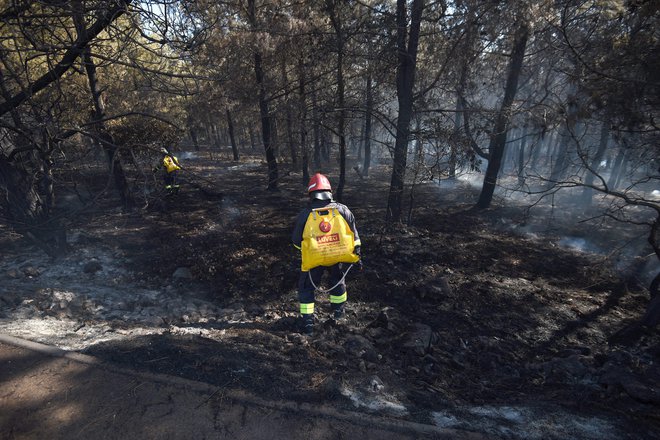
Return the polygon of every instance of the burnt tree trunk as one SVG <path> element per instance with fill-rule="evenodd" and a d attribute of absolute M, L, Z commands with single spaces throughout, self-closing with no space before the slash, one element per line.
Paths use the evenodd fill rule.
<path fill-rule="evenodd" d="M 268 184 L 267 189 L 272 191 L 278 189 L 277 185 L 278 179 L 278 167 L 277 160 L 272 143 L 272 118 L 270 114 L 269 103 L 267 97 L 262 57 L 258 49 L 255 49 L 254 58 L 254 69 L 258 90 L 258 96 L 260 115 L 262 130 L 262 136 L 266 158 L 268 169 Z M 251 25 L 254 30 L 258 27 L 255 6 L 255 0 L 248 0 L 248 14 Z"/>
<path fill-rule="evenodd" d="M 130 209 L 133 204 L 132 196 L 126 179 L 119 152 L 112 136 L 107 130 L 103 121 L 105 114 L 105 104 L 100 89 L 99 91 L 96 66 L 93 60 L 90 47 L 86 45 L 81 51 L 82 58 L 94 107 L 92 117 L 93 125 L 96 137 L 95 142 L 105 151 L 108 162 L 109 170 L 112 175 L 117 190 L 124 210 Z M 72 3 L 73 9 L 73 16 L 74 22 L 79 39 L 85 39 L 87 32 L 84 22 L 82 3 L 79 0 Z"/>
<path fill-rule="evenodd" d="M 41 181 L 39 174 L 33 171 L 29 161 L 23 158 L 18 154 L 11 157 L 0 155 L 0 212 L 16 232 L 28 238 L 51 257 L 55 258 L 66 253 L 67 249 L 65 228 L 58 219 L 52 217 L 48 201 L 40 194 L 39 189 Z"/>
<path fill-rule="evenodd" d="M 366 92 L 366 109 L 363 141 L 364 149 L 363 176 L 367 177 L 369 175 L 369 171 L 371 164 L 371 148 L 372 126 L 372 115 L 374 102 L 373 101 L 372 78 L 370 70 L 367 75 Z"/>
<path fill-rule="evenodd" d="M 307 144 L 307 134 L 306 119 L 307 115 L 306 102 L 305 79 L 305 69 L 303 57 L 301 56 L 298 67 L 299 83 L 299 113 L 300 135 L 300 145 L 302 156 L 302 185 L 306 186 L 309 181 L 309 150 Z"/>
<path fill-rule="evenodd" d="M 592 204 L 594 190 L 589 187 L 593 185 L 596 176 L 600 177 L 599 170 L 600 164 L 604 156 L 609 141 L 610 123 L 610 119 L 607 115 L 601 125 L 599 146 L 595 154 L 588 165 L 587 173 L 584 181 L 586 186 L 584 187 L 582 197 L 584 205 L 589 206 Z"/>
<path fill-rule="evenodd" d="M 285 57 L 282 57 L 280 67 L 281 65 L 281 73 L 285 89 L 284 92 L 285 114 L 286 120 L 287 142 L 288 142 L 292 166 L 295 168 L 298 162 L 298 155 L 293 133 L 293 116 L 290 102 L 289 101 L 289 86 L 288 77 L 286 69 L 286 61 Z"/>
<path fill-rule="evenodd" d="M 338 185 L 334 194 L 337 200 L 341 202 L 346 178 L 346 132 L 345 122 L 346 118 L 345 99 L 345 88 L 343 68 L 344 50 L 344 37 L 339 12 L 335 9 L 336 5 L 331 0 L 327 0 L 326 3 L 329 12 L 330 18 L 335 34 L 335 41 L 337 53 L 336 68 L 337 98 L 337 106 L 339 110 L 337 124 L 337 133 L 339 140 L 339 164 L 340 168 Z"/>
<path fill-rule="evenodd" d="M 411 7 L 411 18 L 409 28 L 407 22 L 407 0 L 397 0 L 397 38 L 398 60 L 396 81 L 399 110 L 397 121 L 393 168 L 386 212 L 386 220 L 397 222 L 401 220 L 402 203 L 406 169 L 407 156 L 410 133 L 410 122 L 413 110 L 413 91 L 420 31 L 421 19 L 424 6 L 424 0 L 413 0 Z"/>
<path fill-rule="evenodd" d="M 190 127 L 189 130 L 190 135 L 193 142 L 193 145 L 196 151 L 199 151 L 200 149 L 198 140 L 197 131 L 194 127 Z"/>
<path fill-rule="evenodd" d="M 522 131 L 517 158 L 517 176 L 518 184 L 522 187 L 525 183 L 525 153 L 527 148 L 528 140 L 528 134 L 529 128 L 527 124 L 525 124 Z"/>
<path fill-rule="evenodd" d="M 481 192 L 476 207 L 479 209 L 484 209 L 490 206 L 497 180 L 506 143 L 509 122 L 511 117 L 512 106 L 518 86 L 518 82 L 522 67 L 524 55 L 529 34 L 529 29 L 527 23 L 521 23 L 518 27 L 515 34 L 512 53 L 508 71 L 505 93 L 502 104 L 498 113 L 489 148 L 489 160 Z"/>
<path fill-rule="evenodd" d="M 230 110 L 226 109 L 227 122 L 232 151 L 233 155 L 233 160 L 238 162 L 239 156 L 238 147 L 235 138 L 234 130 L 234 126 Z"/>
<path fill-rule="evenodd" d="M 313 88 L 311 97 L 312 99 L 312 111 L 314 143 L 313 154 L 313 167 L 315 171 L 321 170 L 321 128 L 320 124 L 318 107 L 316 95 L 316 92 Z"/>

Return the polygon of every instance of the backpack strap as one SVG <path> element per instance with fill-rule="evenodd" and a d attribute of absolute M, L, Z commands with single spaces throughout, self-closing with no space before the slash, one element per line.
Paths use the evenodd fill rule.
<path fill-rule="evenodd" d="M 316 220 L 316 213 L 322 211 L 329 211 L 331 212 L 333 217 L 335 217 L 338 213 L 338 209 L 335 207 L 329 207 L 325 207 L 317 208 L 313 208 L 311 211 L 313 215 L 313 219 Z"/>

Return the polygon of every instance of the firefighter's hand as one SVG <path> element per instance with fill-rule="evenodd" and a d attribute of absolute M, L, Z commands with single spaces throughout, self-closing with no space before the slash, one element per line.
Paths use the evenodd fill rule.
<path fill-rule="evenodd" d="M 361 255 L 361 248 L 360 246 L 356 246 L 354 249 L 354 254 L 358 256 L 359 258 L 359 260 L 355 263 L 359 270 L 362 271 L 363 269 L 363 265 Z"/>

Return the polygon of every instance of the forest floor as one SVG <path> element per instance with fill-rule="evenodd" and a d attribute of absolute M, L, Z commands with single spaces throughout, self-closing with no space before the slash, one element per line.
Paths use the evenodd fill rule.
<path fill-rule="evenodd" d="M 69 221 L 70 254 L 54 262 L 7 229 L 0 230 L 0 333 L 74 350 L 131 370 L 175 376 L 249 394 L 273 402 L 298 402 L 501 438 L 578 439 L 660 438 L 660 337 L 656 330 L 625 346 L 608 343 L 610 336 L 643 314 L 649 294 L 635 278 L 654 268 L 614 258 L 627 252 L 620 243 L 644 243 L 644 231 L 599 220 L 585 223 L 558 199 L 535 207 L 531 216 L 522 204 L 497 198 L 492 209 L 479 212 L 471 210 L 479 191 L 465 181 L 419 184 L 408 226 L 383 223 L 390 170 L 377 165 L 366 180 L 350 170 L 343 199 L 355 214 L 363 245 L 364 270 L 348 273 L 348 317 L 339 324 L 330 319 L 328 297 L 317 296 L 317 323 L 314 337 L 302 336 L 297 328 L 299 258 L 289 239 L 294 217 L 306 201 L 300 175 L 281 168 L 280 191 L 265 192 L 266 165 L 256 158 L 235 163 L 188 154 L 182 175 L 188 182 L 177 196 L 159 200 L 151 193 L 143 206 L 129 213 L 107 207 L 113 200 L 100 200 L 94 208 L 80 209 Z M 329 431 L 318 438 L 352 438 Z M 153 415 L 142 423 L 158 423 L 165 415 Z M 636 267 L 633 274 L 620 275 L 627 266 Z M 78 200 L 68 195 L 69 213 Z M 6 435 L 11 426 L 0 426 L 0 436 Z M 334 186 L 338 178 L 328 171 Z"/>

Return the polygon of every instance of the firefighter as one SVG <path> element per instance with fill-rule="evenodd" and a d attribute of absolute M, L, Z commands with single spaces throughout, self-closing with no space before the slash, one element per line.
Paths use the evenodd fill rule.
<path fill-rule="evenodd" d="M 295 247 L 302 251 L 303 265 L 299 279 L 298 288 L 302 329 L 305 334 L 312 335 L 314 323 L 314 306 L 316 285 L 318 286 L 324 273 L 329 271 L 329 284 L 334 287 L 330 290 L 330 301 L 334 320 L 339 320 L 344 316 L 347 293 L 344 279 L 349 267 L 347 263 L 341 263 L 312 267 L 306 270 L 305 265 L 305 251 L 302 243 L 306 235 L 305 231 L 309 230 L 309 223 L 316 212 L 327 216 L 329 212 L 335 212 L 341 215 L 347 226 L 346 230 L 353 236 L 353 244 L 350 250 L 352 254 L 344 261 L 355 262 L 361 267 L 360 256 L 361 244 L 355 222 L 354 216 L 348 207 L 333 200 L 331 185 L 328 179 L 325 175 L 318 173 L 311 177 L 308 186 L 309 204 L 298 214 L 292 234 L 292 242 Z M 327 211 L 318 209 L 328 207 Z M 321 231 L 326 232 L 322 226 Z"/>
<path fill-rule="evenodd" d="M 163 153 L 162 166 L 165 172 L 164 177 L 165 188 L 169 195 L 173 195 L 178 193 L 180 186 L 178 182 L 178 172 L 181 168 L 178 161 L 177 157 L 169 153 L 166 148 L 161 148 L 161 153 Z"/>

